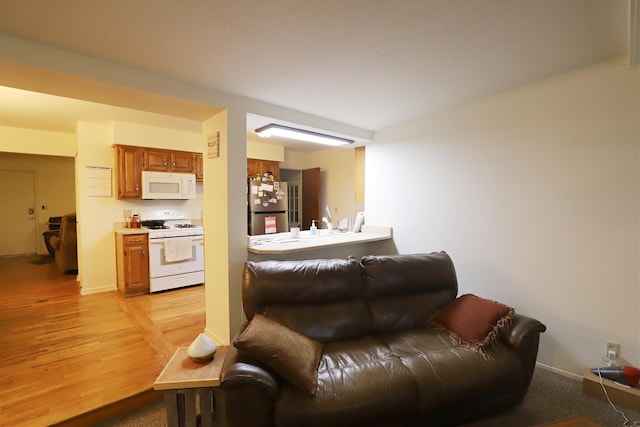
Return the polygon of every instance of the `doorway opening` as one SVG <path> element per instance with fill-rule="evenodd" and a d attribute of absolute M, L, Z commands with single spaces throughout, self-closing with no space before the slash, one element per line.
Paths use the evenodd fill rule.
<path fill-rule="evenodd" d="M 0 214 L 0 231 L 4 237 L 0 245 L 0 256 L 32 255 L 52 256 L 48 248 L 45 234 L 56 234 L 60 226 L 60 219 L 65 214 L 75 212 L 76 208 L 75 187 L 75 161 L 73 157 L 4 152 L 0 154 L 0 172 L 3 176 L 0 180 L 0 203 L 7 207 Z"/>
<path fill-rule="evenodd" d="M 313 168 L 304 170 L 290 169 L 280 169 L 280 176 L 281 181 L 287 182 L 288 189 L 289 215 L 289 226 L 298 226 L 302 230 L 309 230 L 313 219 L 317 222 L 320 215 L 320 168 Z"/>

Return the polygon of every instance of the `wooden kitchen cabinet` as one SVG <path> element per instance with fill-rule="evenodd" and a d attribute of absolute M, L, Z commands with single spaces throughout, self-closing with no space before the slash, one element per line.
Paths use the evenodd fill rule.
<path fill-rule="evenodd" d="M 116 233 L 116 247 L 117 281 L 118 290 L 126 297 L 149 293 L 150 289 L 149 254 L 148 243 L 148 237 L 147 233 L 131 234 Z"/>
<path fill-rule="evenodd" d="M 167 150 L 163 149 L 143 148 L 143 170 L 148 171 L 173 172 L 180 173 L 196 173 L 195 160 L 196 153 L 190 152 Z"/>
<path fill-rule="evenodd" d="M 201 154 L 196 154 L 196 181 L 199 182 L 203 182 L 203 155 Z"/>
<path fill-rule="evenodd" d="M 129 198 L 140 199 L 142 190 L 141 171 L 151 171 L 185 173 L 196 173 L 196 181 L 203 182 L 202 153 L 182 151 L 123 145 L 115 145 L 116 157 L 115 163 L 117 178 L 117 199 Z"/>
<path fill-rule="evenodd" d="M 260 173 L 261 169 L 261 160 L 248 158 L 247 161 L 247 176 L 248 178 L 252 178 L 256 176 L 257 175 L 263 175 Z"/>
<path fill-rule="evenodd" d="M 262 176 L 265 174 L 263 173 L 271 172 L 273 175 L 275 180 L 279 180 L 279 162 L 267 160 L 247 158 L 247 177 L 252 178 L 257 175 Z"/>
<path fill-rule="evenodd" d="M 170 172 L 170 164 L 171 160 L 170 151 L 162 149 L 143 148 L 143 170 L 148 171 Z"/>
<path fill-rule="evenodd" d="M 116 158 L 117 190 L 117 199 L 128 198 L 140 198 L 142 188 L 141 177 L 141 173 L 143 165 L 142 152 L 141 147 L 117 145 L 116 148 Z"/>
<path fill-rule="evenodd" d="M 188 173 L 196 173 L 196 154 L 191 152 L 173 151 L 171 153 L 171 172 Z"/>

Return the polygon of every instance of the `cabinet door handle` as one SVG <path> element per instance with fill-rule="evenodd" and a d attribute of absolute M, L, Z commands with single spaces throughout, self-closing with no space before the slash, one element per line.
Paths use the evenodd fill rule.
<path fill-rule="evenodd" d="M 128 241 L 131 243 L 138 243 L 142 241 L 139 239 L 132 239 Z"/>
<path fill-rule="evenodd" d="M 167 166 L 167 162 L 165 159 L 163 162 L 163 166 L 166 167 Z"/>
<path fill-rule="evenodd" d="M 173 166 L 174 170 L 176 166 L 176 161 L 174 159 L 173 164 L 172 168 Z"/>

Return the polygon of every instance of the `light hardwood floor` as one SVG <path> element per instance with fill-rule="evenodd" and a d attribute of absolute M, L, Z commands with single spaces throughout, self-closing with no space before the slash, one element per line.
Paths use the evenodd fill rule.
<path fill-rule="evenodd" d="M 162 397 L 160 393 L 152 390 L 154 381 L 175 350 L 182 346 L 188 346 L 205 327 L 204 286 L 197 286 L 155 294 L 124 298 L 116 291 L 81 297 L 75 275 L 65 275 L 59 272 L 54 263 L 35 265 L 30 261 L 39 260 L 41 256 L 0 258 L 0 379 L 0 426 L 90 425 L 146 402 Z"/>

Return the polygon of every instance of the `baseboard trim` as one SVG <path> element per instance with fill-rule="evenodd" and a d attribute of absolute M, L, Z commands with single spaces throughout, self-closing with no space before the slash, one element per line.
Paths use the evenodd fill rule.
<path fill-rule="evenodd" d="M 538 362 L 537 361 L 536 366 L 542 369 L 553 372 L 573 380 L 579 381 L 583 381 L 583 376 L 564 370 L 548 365 Z"/>
<path fill-rule="evenodd" d="M 164 393 L 161 391 L 151 389 L 118 401 L 77 416 L 53 425 L 52 427 L 67 427 L 88 426 L 100 423 L 160 399 L 164 397 Z"/>
<path fill-rule="evenodd" d="M 228 345 L 230 344 L 228 340 L 226 340 L 219 336 L 212 330 L 206 327 L 205 327 L 204 331 L 205 335 L 209 336 L 218 346 L 223 345 Z"/>
<path fill-rule="evenodd" d="M 80 295 L 85 296 L 100 293 L 108 292 L 117 290 L 117 286 L 115 284 L 113 285 L 109 285 L 100 287 L 92 288 L 81 287 L 80 290 Z"/>

